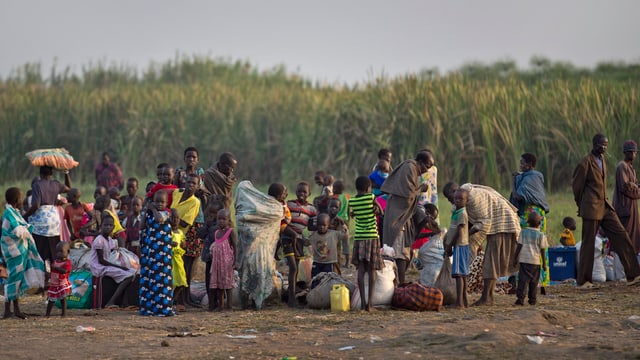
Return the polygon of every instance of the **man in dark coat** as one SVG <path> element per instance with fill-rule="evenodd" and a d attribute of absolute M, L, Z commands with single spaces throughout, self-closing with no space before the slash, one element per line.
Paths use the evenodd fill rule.
<path fill-rule="evenodd" d="M 599 227 L 601 227 L 612 244 L 612 248 L 619 256 L 627 277 L 628 285 L 633 285 L 640 282 L 640 267 L 628 234 L 616 214 L 612 205 L 606 197 L 606 162 L 604 157 L 608 144 L 608 138 L 601 134 L 596 134 L 592 139 L 593 150 L 583 158 L 574 170 L 572 186 L 575 200 L 578 207 L 578 215 L 583 218 L 582 233 L 582 244 L 580 253 L 577 280 L 577 285 L 581 288 L 587 289 L 593 287 L 592 278 L 595 246 L 595 237 Z"/>

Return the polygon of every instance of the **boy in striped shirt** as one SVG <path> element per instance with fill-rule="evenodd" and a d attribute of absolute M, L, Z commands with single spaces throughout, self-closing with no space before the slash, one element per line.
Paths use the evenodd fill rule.
<path fill-rule="evenodd" d="M 357 195 L 349 200 L 349 208 L 350 216 L 355 219 L 355 227 L 354 242 L 351 261 L 353 265 L 357 267 L 358 288 L 361 295 L 361 310 L 372 311 L 373 307 L 372 302 L 375 291 L 375 284 L 376 270 L 382 269 L 383 265 L 380 250 L 380 243 L 377 230 L 376 215 L 381 214 L 382 211 L 379 205 L 375 200 L 375 196 L 371 192 L 371 180 L 366 176 L 360 176 L 356 180 Z M 368 273 L 369 277 L 369 290 L 368 303 L 365 298 L 364 276 Z"/>

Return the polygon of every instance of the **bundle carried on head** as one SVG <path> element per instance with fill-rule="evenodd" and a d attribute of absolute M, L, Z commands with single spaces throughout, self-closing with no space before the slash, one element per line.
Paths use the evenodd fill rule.
<path fill-rule="evenodd" d="M 79 165 L 79 163 L 75 161 L 68 151 L 64 148 L 53 148 L 51 149 L 39 149 L 31 151 L 25 154 L 34 166 L 47 166 L 58 169 L 69 170 Z"/>

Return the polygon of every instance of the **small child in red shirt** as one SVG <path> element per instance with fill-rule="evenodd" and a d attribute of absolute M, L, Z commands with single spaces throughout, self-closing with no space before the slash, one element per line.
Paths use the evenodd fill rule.
<path fill-rule="evenodd" d="M 71 262 L 68 258 L 70 247 L 68 242 L 59 242 L 56 247 L 56 258 L 51 266 L 51 273 L 49 281 L 48 300 L 46 312 L 46 316 L 49 317 L 53 306 L 56 301 L 60 299 L 62 312 L 61 313 L 62 317 L 66 316 L 66 310 L 67 306 L 66 301 L 66 297 L 71 295 L 71 284 L 69 280 L 69 273 L 71 272 L 72 266 Z"/>

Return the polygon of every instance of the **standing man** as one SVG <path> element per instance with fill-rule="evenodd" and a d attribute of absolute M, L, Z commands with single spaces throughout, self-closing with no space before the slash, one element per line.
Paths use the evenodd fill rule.
<path fill-rule="evenodd" d="M 606 235 L 611 242 L 612 248 L 619 256 L 627 277 L 628 285 L 633 285 L 640 282 L 640 268 L 630 238 L 615 212 L 613 207 L 606 197 L 606 163 L 604 157 L 608 144 L 608 138 L 602 134 L 597 134 L 592 138 L 593 150 L 583 158 L 574 170 L 572 187 L 576 204 L 578 208 L 578 215 L 583 218 L 582 233 L 582 244 L 579 259 L 577 279 L 577 285 L 583 289 L 593 288 L 592 279 L 595 245 L 595 237 L 599 227 L 603 229 Z"/>
<path fill-rule="evenodd" d="M 640 189 L 634 168 L 633 167 L 633 162 L 637 154 L 637 143 L 632 140 L 627 140 L 623 146 L 624 160 L 618 163 L 616 170 L 616 176 L 615 189 L 613 199 L 613 206 L 620 220 L 627 232 L 634 247 L 636 254 L 640 253 L 640 218 L 638 214 L 638 200 L 640 197 Z"/>
<path fill-rule="evenodd" d="M 483 185 L 464 184 L 459 188 L 466 189 L 469 193 L 466 207 L 470 226 L 469 231 L 469 236 L 475 238 L 471 245 L 477 246 L 483 243 L 486 237 L 486 246 L 482 271 L 484 285 L 481 298 L 471 306 L 492 305 L 494 301 L 493 294 L 497 279 L 515 272 L 517 268 L 512 263 L 517 246 L 517 240 L 521 229 L 517 209 L 505 198 L 494 189 Z M 443 187 L 443 193 L 453 205 L 454 194 L 458 187 L 457 183 L 449 182 Z"/>
<path fill-rule="evenodd" d="M 203 178 L 204 191 L 207 198 L 214 197 L 222 201 L 225 209 L 230 209 L 232 192 L 236 179 L 233 173 L 237 165 L 237 161 L 233 154 L 226 152 L 221 154 L 217 163 L 208 168 L 205 172 Z"/>
<path fill-rule="evenodd" d="M 124 184 L 121 168 L 115 163 L 111 162 L 110 156 L 108 152 L 103 152 L 101 160 L 97 165 L 95 169 L 96 186 L 102 186 L 108 189 L 115 187 L 122 191 Z"/>
<path fill-rule="evenodd" d="M 383 223 L 383 243 L 394 248 L 395 252 L 399 284 L 404 283 L 406 269 L 410 258 L 409 247 L 413 241 L 414 233 L 411 220 L 415 212 L 419 195 L 426 190 L 427 184 L 420 185 L 420 176 L 434 165 L 434 156 L 429 150 L 422 150 L 412 159 L 402 162 L 388 177 L 382 185 L 381 191 L 389 195 L 385 211 Z"/>

